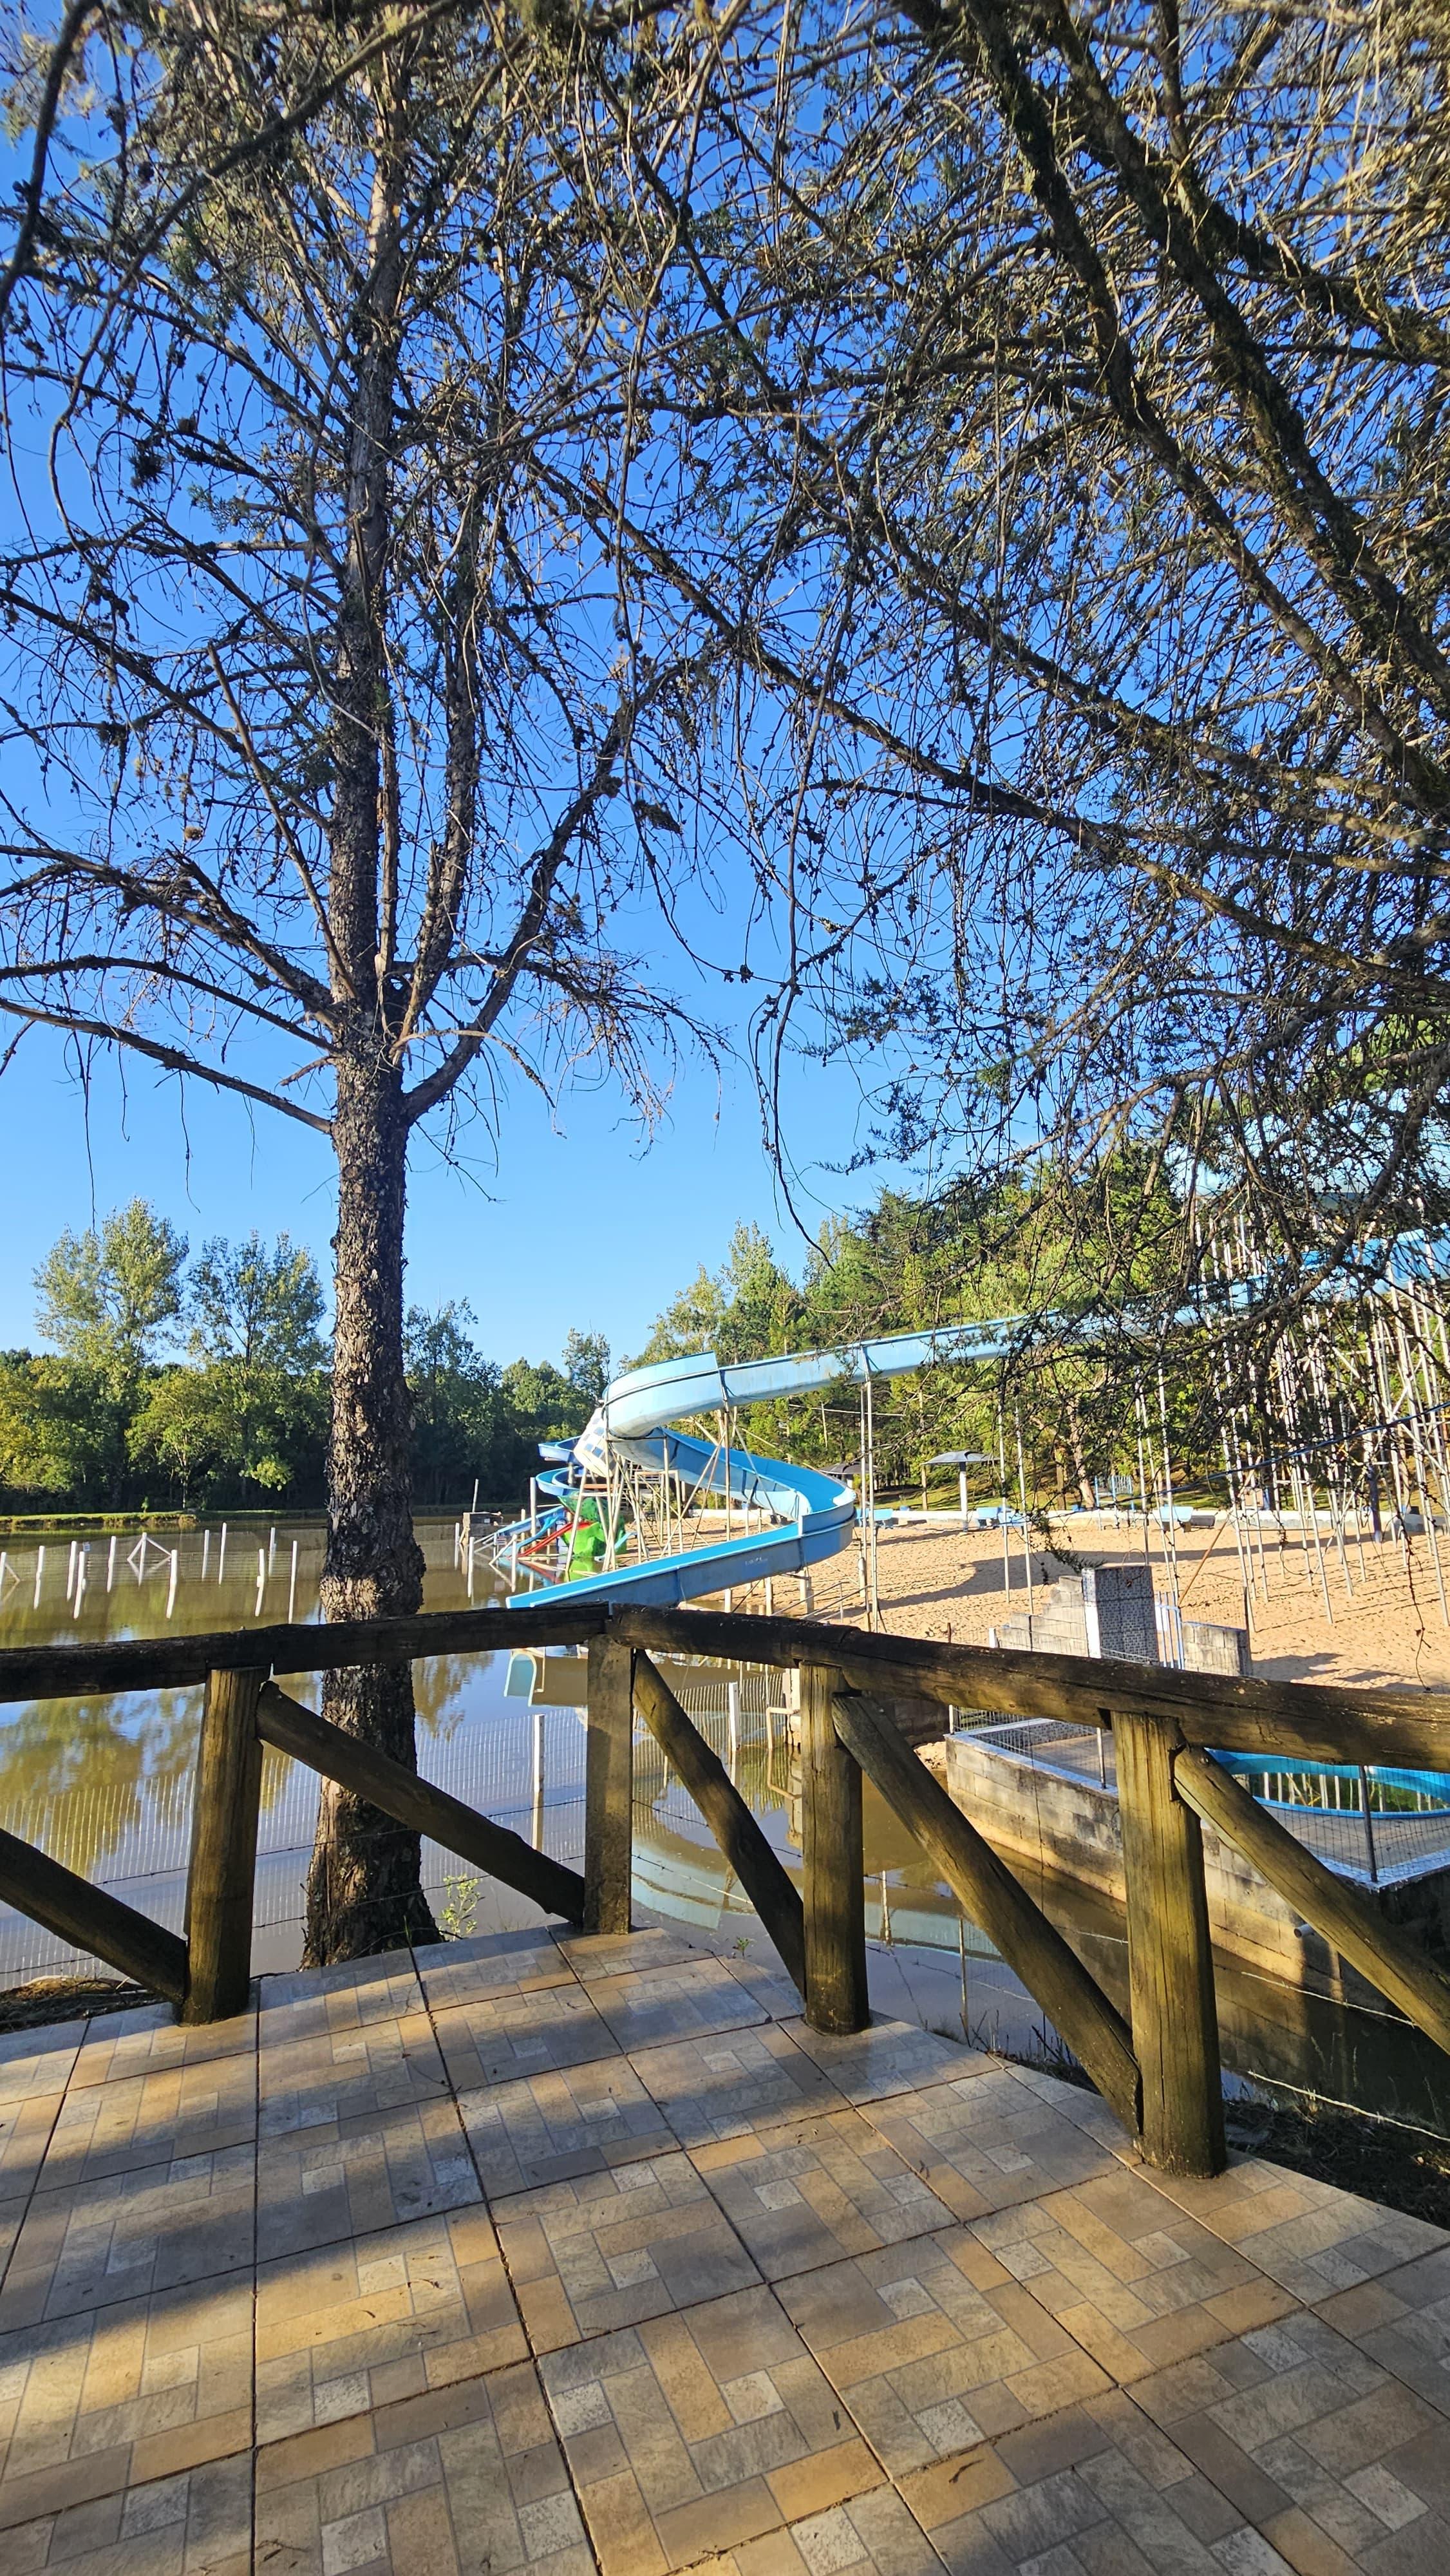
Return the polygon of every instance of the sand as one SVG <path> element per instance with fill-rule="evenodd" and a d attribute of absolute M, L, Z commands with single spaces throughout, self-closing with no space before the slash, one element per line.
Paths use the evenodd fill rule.
<path fill-rule="evenodd" d="M 1450 1689 L 1450 1628 L 1445 1623 L 1428 1539 L 1386 1540 L 1348 1548 L 1349 1598 L 1337 1550 L 1322 1542 L 1331 1614 L 1327 1616 L 1312 1541 L 1307 1566 L 1303 1541 L 1293 1530 L 1266 1550 L 1268 1595 L 1249 1596 L 1248 1618 L 1254 1671 L 1273 1677 L 1374 1687 L 1402 1685 Z M 990 1628 L 1027 1608 L 1021 1536 L 1012 1534 L 1010 1611 L 1004 1587 L 1001 1533 L 966 1532 L 940 1522 L 882 1531 L 878 1543 L 882 1624 L 891 1631 L 985 1645 Z M 1182 1532 L 1178 1544 L 1178 1585 L 1184 1617 L 1244 1626 L 1245 1586 L 1231 1526 L 1223 1522 Z M 1079 1565 L 1143 1561 L 1144 1529 L 1083 1516 L 1063 1530 Z M 812 1607 L 824 1619 L 861 1620 L 860 1562 L 853 1550 L 812 1570 Z M 1069 1573 L 1073 1564 L 1033 1549 L 1033 1582 Z M 1149 1533 L 1157 1588 L 1171 1591 L 1171 1577 L 1156 1530 Z M 794 1582 L 775 1586 L 775 1608 L 794 1610 Z M 1439 1542 L 1446 1592 L 1450 1596 L 1450 1539 Z M 764 1608 L 759 1585 L 735 1606 Z"/>

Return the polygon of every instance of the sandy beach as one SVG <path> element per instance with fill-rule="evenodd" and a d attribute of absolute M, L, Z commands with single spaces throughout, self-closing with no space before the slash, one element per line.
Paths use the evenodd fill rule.
<path fill-rule="evenodd" d="M 1450 1690 L 1450 1640 L 1427 1538 L 1349 1544 L 1344 1566 L 1326 1533 L 1322 1539 L 1324 1589 L 1316 1549 L 1292 1529 L 1264 1546 L 1264 1577 L 1248 1591 L 1247 1616 L 1255 1671 L 1267 1676 L 1372 1687 L 1396 1684 Z M 940 1521 L 881 1530 L 878 1582 L 884 1626 L 893 1631 L 985 1645 L 990 1628 L 1028 1608 L 1021 1534 L 1011 1533 L 1011 1593 L 1005 1592 L 1001 1533 L 966 1531 Z M 1246 1610 L 1243 1568 L 1231 1525 L 1224 1521 L 1180 1532 L 1177 1548 L 1178 1591 L 1184 1617 L 1244 1626 Z M 1063 1524 L 1063 1543 L 1079 1566 L 1144 1561 L 1144 1527 L 1084 1516 Z M 827 1619 L 860 1619 L 862 1604 L 859 1559 L 852 1550 L 812 1571 L 813 1610 Z M 1157 1588 L 1172 1591 L 1172 1570 L 1156 1528 L 1147 1534 Z M 1069 1573 L 1073 1564 L 1033 1548 L 1033 1584 Z M 1450 1595 L 1450 1541 L 1440 1537 L 1441 1570 Z M 785 1586 L 776 1586 L 776 1607 L 786 1608 Z M 755 1588 L 748 1606 L 764 1608 Z"/>

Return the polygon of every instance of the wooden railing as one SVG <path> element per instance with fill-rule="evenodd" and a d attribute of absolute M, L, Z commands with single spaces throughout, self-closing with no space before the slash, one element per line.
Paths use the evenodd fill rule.
<path fill-rule="evenodd" d="M 1441 2048 L 1450 2053 L 1450 1982 L 1362 1894 L 1309 1853 L 1210 1756 L 1210 1749 L 1450 1772 L 1450 1694 L 1350 1690 L 1222 1677 L 1058 1655 L 977 1649 L 796 1620 L 583 1605 L 576 1609 L 460 1611 L 385 1622 L 257 1628 L 218 1635 L 0 1651 L 0 1702 L 204 1683 L 184 1940 L 14 1837 L 0 1832 L 0 1898 L 174 2002 L 183 2020 L 208 2021 L 243 2009 L 248 1992 L 262 1748 L 271 1744 L 567 1920 L 600 1933 L 630 1930 L 634 1726 L 642 1719 L 698 1805 L 802 1996 L 808 2021 L 824 2031 L 853 2032 L 868 2021 L 861 1782 L 868 1777 L 963 1906 L 1018 1975 L 1155 2167 L 1206 2175 L 1224 2164 L 1221 2069 L 1199 1819 L 1235 1844 L 1296 1911 Z M 316 1715 L 276 1679 L 362 1663 L 549 1645 L 588 1647 L 585 1862 L 582 1876 Z M 1111 1729 L 1115 1740 L 1125 1871 L 1131 2019 L 1126 2021 L 990 1843 L 909 1750 L 889 1703 L 900 1695 Z M 657 1652 L 796 1669 L 799 1677 L 803 1874 L 799 1892 L 721 1764 L 650 1659 Z"/>

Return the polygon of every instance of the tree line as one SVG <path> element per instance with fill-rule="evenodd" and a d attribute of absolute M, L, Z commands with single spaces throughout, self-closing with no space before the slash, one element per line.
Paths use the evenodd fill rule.
<path fill-rule="evenodd" d="M 944 1452 L 973 1452 L 972 1491 L 978 1499 L 1024 1491 L 1031 1510 L 1093 1502 L 1095 1485 L 1138 1471 L 1140 1437 L 1154 1484 L 1166 1437 L 1174 1476 L 1218 1492 L 1220 1399 L 1203 1334 L 1187 1326 L 1165 1334 L 1155 1328 L 1165 1289 L 1179 1273 L 1185 1217 L 1183 1202 L 1148 1156 L 1122 1152 L 1076 1189 L 1066 1217 L 1063 1175 L 1051 1169 L 984 1189 L 964 1182 L 927 1194 L 888 1188 L 858 1214 L 827 1220 L 794 1273 L 758 1225 L 740 1223 L 719 1269 L 701 1268 L 658 1316 L 638 1364 L 709 1348 L 726 1364 L 802 1349 L 828 1349 L 883 1335 L 998 1318 L 1017 1319 L 1005 1360 L 942 1365 L 879 1381 L 873 1391 L 873 1446 L 877 1494 L 955 1502 L 958 1473 L 930 1464 Z M 859 1386 L 844 1381 L 839 1391 L 746 1408 L 739 1429 L 752 1450 L 858 1475 L 862 1441 Z"/>
<path fill-rule="evenodd" d="M 15 1511 L 164 1506 L 317 1508 L 324 1499 L 329 1396 L 325 1295 L 312 1255 L 283 1233 L 270 1246 L 255 1232 L 239 1244 L 210 1238 L 192 1258 L 187 1239 L 139 1198 L 83 1232 L 63 1231 L 35 1275 L 37 1330 L 50 1349 L 0 1352 L 0 1502 Z M 406 1379 L 410 1403 L 412 1487 L 419 1504 L 468 1502 L 476 1482 L 480 1509 L 505 1509 L 524 1496 L 540 1442 L 581 1430 L 609 1375 L 609 1352 L 601 1335 L 575 1330 L 567 1336 L 560 1365 L 519 1359 L 503 1367 L 480 1352 L 468 1303 L 450 1300 L 432 1310 L 413 1306 L 406 1313 Z"/>

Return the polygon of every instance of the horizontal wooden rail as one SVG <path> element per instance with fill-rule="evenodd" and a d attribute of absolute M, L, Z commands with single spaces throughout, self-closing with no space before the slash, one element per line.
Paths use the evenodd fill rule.
<path fill-rule="evenodd" d="M 648 1650 L 736 1658 L 766 1665 L 810 1664 L 826 1653 L 854 1689 L 887 1697 L 909 1691 L 952 1705 L 1107 1728 L 1112 1704 L 1173 1722 L 1186 1742 L 1207 1747 L 1281 1754 L 1291 1748 L 1312 1759 L 1425 1767 L 1450 1773 L 1450 1693 L 1345 1690 L 1334 1686 L 1229 1677 L 1047 1652 L 952 1645 L 808 1620 L 633 1607 L 610 1612 L 611 1631 Z"/>
<path fill-rule="evenodd" d="M 695 1802 L 770 1937 L 798 1991 L 805 1997 L 804 1914 L 801 1897 L 762 1829 L 721 1763 L 648 1658 L 640 1655 L 634 1669 L 634 1699 L 641 1716 Z"/>
<path fill-rule="evenodd" d="M 1139 2073 L 1129 2030 L 1065 1940 L 1031 1899 L 1004 1862 L 905 1743 L 887 1713 L 863 1695 L 840 1694 L 833 1705 L 837 1731 L 877 1790 L 919 1843 L 964 1908 L 1027 1987 L 1130 2132 L 1139 2126 Z"/>
<path fill-rule="evenodd" d="M 603 1607 L 581 1608 L 508 1611 L 496 1608 L 442 1612 L 375 1621 L 276 1624 L 187 1636 L 125 1639 L 59 1647 L 17 1647 L 0 1650 L 0 1702 L 175 1687 L 205 1681 L 211 1671 L 259 1666 L 291 1676 L 373 1663 L 415 1660 L 446 1654 L 496 1652 L 555 1644 L 584 1644 L 607 1630 L 609 1615 Z"/>
<path fill-rule="evenodd" d="M 175 1934 L 73 1872 L 32 1845 L 0 1829 L 0 1898 L 65 1940 L 103 1960 L 128 1977 L 181 2005 L 188 1986 L 188 1945 Z"/>
<path fill-rule="evenodd" d="M 585 1890 L 583 1876 L 525 1843 L 523 1839 L 301 1705 L 269 1683 L 258 1700 L 257 1727 L 263 1741 L 361 1796 L 377 1808 L 531 1898 L 545 1910 L 578 1924 L 584 1920 Z"/>
<path fill-rule="evenodd" d="M 818 1663 L 824 1649 L 852 1687 L 886 1697 L 911 1692 L 953 1705 L 1104 1727 L 1111 1703 L 1172 1722 L 1190 1745 L 1352 1763 L 1422 1767 L 1450 1773 L 1450 1693 L 1347 1690 L 1332 1686 L 1229 1677 L 1050 1653 L 960 1646 L 808 1620 L 683 1609 L 614 1608 L 581 1605 L 443 1612 L 385 1621 L 255 1627 L 188 1637 L 0 1650 L 0 1702 L 179 1686 L 203 1681 L 210 1671 L 266 1664 L 274 1673 L 301 1674 L 366 1663 L 587 1642 L 606 1633 L 635 1648 L 783 1668 Z"/>
<path fill-rule="evenodd" d="M 1174 1785 L 1181 1799 L 1245 1855 L 1268 1883 L 1347 1960 L 1442 2049 L 1450 2053 L 1450 1984 L 1399 1929 L 1388 1922 L 1359 1891 L 1327 1868 L 1219 1764 L 1196 1749 L 1179 1752 L 1174 1763 Z"/>

